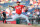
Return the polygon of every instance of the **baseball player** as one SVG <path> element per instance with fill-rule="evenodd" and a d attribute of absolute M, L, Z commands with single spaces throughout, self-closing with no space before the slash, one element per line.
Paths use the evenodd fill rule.
<path fill-rule="evenodd" d="M 22 13 L 22 8 L 26 6 L 22 5 L 21 6 L 19 1 L 15 2 L 17 3 L 17 6 L 13 7 L 14 6 L 8 6 L 14 8 L 15 8 L 16 12 L 16 13 L 13 19 L 7 20 L 8 21 L 12 20 L 10 21 L 14 20 L 13 21 L 18 17 L 21 17 L 26 18 L 28 25 L 32 25 L 31 24 L 29 21 L 27 16 L 20 13 Z"/>

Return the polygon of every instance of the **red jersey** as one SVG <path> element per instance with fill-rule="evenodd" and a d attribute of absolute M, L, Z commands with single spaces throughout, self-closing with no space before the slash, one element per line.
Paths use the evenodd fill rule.
<path fill-rule="evenodd" d="M 21 14 L 22 12 L 22 7 L 23 9 L 24 5 L 18 5 L 20 6 L 15 6 L 16 12 L 17 14 Z"/>

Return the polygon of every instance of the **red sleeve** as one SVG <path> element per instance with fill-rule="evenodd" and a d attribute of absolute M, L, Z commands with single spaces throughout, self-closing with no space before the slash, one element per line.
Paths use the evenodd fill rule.
<path fill-rule="evenodd" d="M 24 5 L 20 5 L 23 7 L 24 7 Z"/>

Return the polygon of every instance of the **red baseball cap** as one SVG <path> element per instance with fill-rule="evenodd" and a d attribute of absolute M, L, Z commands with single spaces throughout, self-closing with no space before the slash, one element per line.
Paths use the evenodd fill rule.
<path fill-rule="evenodd" d="M 16 3 L 20 3 L 18 0 Z"/>

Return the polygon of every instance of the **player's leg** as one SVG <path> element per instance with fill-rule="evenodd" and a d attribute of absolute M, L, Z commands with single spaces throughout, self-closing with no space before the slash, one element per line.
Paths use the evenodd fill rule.
<path fill-rule="evenodd" d="M 16 13 L 14 17 L 13 18 L 13 22 L 15 20 L 19 17 L 21 17 L 17 14 Z"/>
<path fill-rule="evenodd" d="M 18 17 L 20 16 L 18 14 L 14 14 L 16 15 L 11 19 L 5 21 L 13 21 Z"/>
<path fill-rule="evenodd" d="M 4 20 L 5 20 L 3 17 L 3 22 L 4 24 Z"/>
<path fill-rule="evenodd" d="M 5 16 L 4 23 L 8 23 L 6 21 L 6 17 Z"/>
<path fill-rule="evenodd" d="M 20 16 L 24 18 L 26 18 L 28 24 L 31 25 L 29 21 L 27 16 L 22 14 Z"/>
<path fill-rule="evenodd" d="M 30 23 L 27 16 L 26 16 L 22 14 L 20 16 L 24 18 L 26 18 L 28 24 L 29 23 Z"/>

